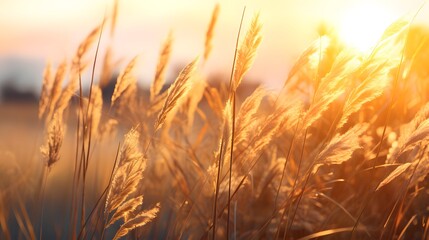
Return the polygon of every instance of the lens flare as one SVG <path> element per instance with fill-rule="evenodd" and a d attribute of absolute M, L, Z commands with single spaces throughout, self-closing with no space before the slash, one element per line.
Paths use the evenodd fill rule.
<path fill-rule="evenodd" d="M 362 52 L 368 52 L 373 47 L 374 47 L 384 31 L 395 19 L 391 13 L 389 13 L 388 9 L 378 5 L 368 3 L 357 6 L 354 6 L 345 11 L 341 19 L 341 22 L 339 28 L 339 36 L 348 46 Z"/>

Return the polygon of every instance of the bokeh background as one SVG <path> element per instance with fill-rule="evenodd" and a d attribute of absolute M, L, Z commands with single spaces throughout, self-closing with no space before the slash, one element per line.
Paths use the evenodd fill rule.
<path fill-rule="evenodd" d="M 348 16 L 361 17 L 362 23 L 368 17 L 366 13 L 354 12 L 366 2 L 372 5 L 376 4 L 383 13 L 379 16 L 387 23 L 401 16 L 414 13 L 423 2 L 419 0 L 379 0 L 375 1 L 341 0 L 305 0 L 295 1 L 273 0 L 268 1 L 188 0 L 181 1 L 171 0 L 119 0 L 119 14 L 114 39 L 102 38 L 101 45 L 113 45 L 114 57 L 119 59 L 117 72 L 131 58 L 139 54 L 142 60 L 136 71 L 140 82 L 144 86 L 152 80 L 160 46 L 171 30 L 174 37 L 172 64 L 166 77 L 172 79 L 179 68 L 202 52 L 205 33 L 213 7 L 217 2 L 222 5 L 214 38 L 212 55 L 204 70 L 210 75 L 227 75 L 230 71 L 236 36 L 243 6 L 247 6 L 246 20 L 250 19 L 254 12 L 260 12 L 264 25 L 263 32 L 264 38 L 253 68 L 248 75 L 249 81 L 263 82 L 268 88 L 277 88 L 281 86 L 290 66 L 299 54 L 318 36 L 317 29 L 321 22 L 337 30 Z M 112 9 L 113 1 L 107 0 L 1 0 L 0 8 L 0 97 L 3 101 L 26 100 L 35 100 L 40 90 L 44 66 L 49 62 L 55 66 L 64 59 L 70 59 L 79 43 L 93 27 L 100 23 L 106 11 Z M 416 22 L 429 24 L 429 9 L 425 6 L 417 17 Z"/>

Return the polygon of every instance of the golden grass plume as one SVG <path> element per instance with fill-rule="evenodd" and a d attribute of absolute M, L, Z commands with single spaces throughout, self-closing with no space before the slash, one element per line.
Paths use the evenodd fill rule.
<path fill-rule="evenodd" d="M 338 134 L 334 137 L 331 140 L 321 152 L 317 156 L 315 162 L 315 171 L 320 165 L 325 165 L 340 164 L 350 159 L 354 151 L 361 148 L 359 141 L 360 137 L 368 128 L 368 124 L 358 124 L 343 134 Z"/>
<path fill-rule="evenodd" d="M 133 88 L 136 83 L 136 79 L 133 75 L 133 71 L 137 62 L 138 58 L 139 57 L 134 57 L 127 65 L 125 69 L 121 72 L 117 79 L 117 81 L 115 85 L 114 91 L 111 98 L 111 106 L 114 106 L 118 98 L 125 93 L 127 89 L 132 88 Z"/>
<path fill-rule="evenodd" d="M 214 32 L 214 28 L 215 28 L 218 17 L 220 10 L 220 5 L 217 3 L 214 8 L 212 14 L 210 22 L 208 28 L 206 32 L 205 38 L 204 53 L 204 61 L 207 61 L 212 49 L 212 43 Z"/>
<path fill-rule="evenodd" d="M 105 206 L 105 217 L 108 217 L 110 213 L 115 212 L 112 216 L 105 227 L 107 228 L 119 219 L 123 219 L 124 222 L 116 234 L 114 239 L 124 236 L 131 230 L 144 225 L 153 219 L 159 210 L 159 204 L 153 208 L 147 211 L 138 211 L 138 208 L 143 204 L 143 196 L 132 196 L 138 193 L 137 188 L 143 177 L 143 173 L 146 167 L 146 160 L 140 148 L 139 138 L 140 136 L 139 132 L 133 127 L 125 136 L 124 143 L 121 149 L 118 163 L 115 169 L 111 185 L 108 191 Z"/>
<path fill-rule="evenodd" d="M 60 160 L 60 152 L 64 137 L 64 128 L 62 118 L 62 114 L 56 113 L 50 122 L 49 122 L 44 145 L 41 146 L 40 150 L 46 162 L 48 168 L 52 166 L 55 163 Z"/>
<path fill-rule="evenodd" d="M 118 239 L 123 236 L 127 235 L 130 231 L 136 228 L 141 227 L 145 225 L 154 219 L 159 211 L 160 207 L 160 206 L 159 202 L 156 206 L 149 210 L 143 211 L 139 213 L 132 218 L 127 221 L 122 225 L 121 226 L 114 237 L 114 240 Z"/>
<path fill-rule="evenodd" d="M 39 102 L 39 106 L 38 115 L 39 119 L 42 119 L 49 105 L 50 93 L 52 88 L 53 82 L 52 72 L 52 68 L 50 63 L 48 63 L 45 68 L 44 70 L 42 88 Z"/>
<path fill-rule="evenodd" d="M 198 63 L 198 57 L 186 66 L 184 68 L 179 74 L 179 75 L 173 84 L 169 88 L 167 97 L 161 110 L 155 123 L 155 128 L 154 126 L 155 131 L 159 130 L 165 122 L 167 117 L 177 111 L 177 107 L 186 97 L 191 88 L 192 84 L 191 80 Z"/>
<path fill-rule="evenodd" d="M 235 92 L 237 88 L 240 84 L 245 74 L 250 68 L 254 60 L 256 52 L 262 40 L 261 31 L 262 26 L 259 20 L 259 14 L 256 14 L 252 19 L 250 27 L 247 32 L 245 36 L 238 49 L 237 58 L 232 81 L 232 91 Z"/>
<path fill-rule="evenodd" d="M 166 70 L 169 62 L 172 50 L 173 34 L 170 32 L 161 49 L 156 69 L 155 77 L 151 85 L 150 90 L 150 100 L 153 101 L 160 92 L 161 91 L 163 86 L 164 86 Z"/>

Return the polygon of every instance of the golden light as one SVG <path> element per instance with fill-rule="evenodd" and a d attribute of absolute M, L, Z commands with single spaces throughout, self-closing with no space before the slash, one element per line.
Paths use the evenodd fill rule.
<path fill-rule="evenodd" d="M 371 3 L 366 3 L 355 6 L 345 11 L 340 21 L 341 21 L 339 28 L 339 36 L 348 46 L 366 54 L 372 47 L 374 47 L 386 28 L 395 20 L 394 16 L 384 7 Z"/>

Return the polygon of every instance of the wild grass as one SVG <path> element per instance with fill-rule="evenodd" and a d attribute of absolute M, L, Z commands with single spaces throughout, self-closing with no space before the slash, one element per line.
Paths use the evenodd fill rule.
<path fill-rule="evenodd" d="M 152 85 L 146 90 L 139 86 L 135 72 L 138 57 L 131 59 L 124 69 L 115 69 L 116 60 L 109 45 L 106 50 L 99 49 L 100 41 L 106 41 L 102 31 L 110 25 L 109 38 L 113 38 L 119 6 L 116 0 L 113 12 L 83 40 L 71 61 L 65 60 L 56 67 L 48 64 L 45 70 L 37 116 L 44 127 L 44 140 L 36 144 L 40 150 L 30 172 L 13 164 L 14 155 L 23 150 L 0 152 L 1 159 L 11 159 L 0 163 L 0 239 L 285 239 L 429 239 L 428 183 L 429 163 L 429 85 L 425 83 L 428 79 L 428 30 L 412 24 L 412 20 L 400 19 L 391 25 L 370 53 L 365 54 L 352 50 L 331 31 L 321 31 L 318 39 L 300 56 L 292 67 L 281 90 L 272 92 L 259 85 L 250 95 L 240 94 L 247 86 L 245 75 L 251 68 L 262 40 L 263 30 L 259 14 L 254 15 L 247 29 L 238 29 L 236 52 L 231 54 L 231 77 L 219 80 L 226 86 L 210 80 L 202 71 L 212 52 L 219 46 L 213 44 L 217 21 L 222 15 L 220 6 L 215 4 L 207 30 L 201 58 L 190 59 L 171 84 L 167 84 L 166 71 L 172 58 L 173 38 L 171 32 L 162 45 Z M 111 78 L 115 81 L 112 95 L 105 95 Z M 104 58 L 101 69 L 96 68 L 97 58 Z M 84 71 L 91 71 L 92 79 L 83 79 Z"/>

